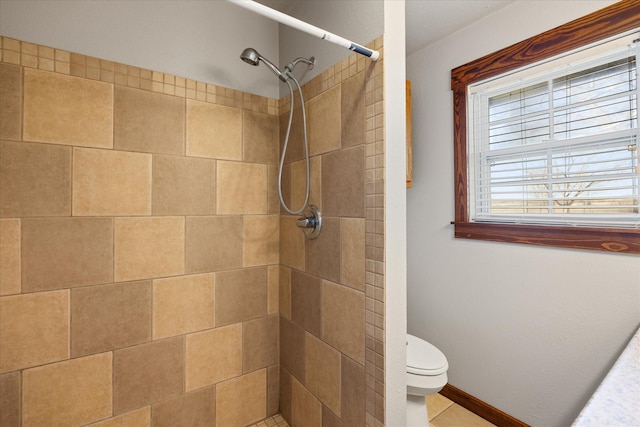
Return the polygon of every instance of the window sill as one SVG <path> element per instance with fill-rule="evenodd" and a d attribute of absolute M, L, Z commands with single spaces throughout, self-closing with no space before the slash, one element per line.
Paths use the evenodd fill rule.
<path fill-rule="evenodd" d="M 640 229 L 615 229 L 557 226 L 547 226 L 485 223 L 467 222 L 456 222 L 454 237 L 459 238 L 500 242 L 518 243 L 545 246 L 550 246 L 579 249 L 595 250 L 618 253 L 640 254 Z"/>

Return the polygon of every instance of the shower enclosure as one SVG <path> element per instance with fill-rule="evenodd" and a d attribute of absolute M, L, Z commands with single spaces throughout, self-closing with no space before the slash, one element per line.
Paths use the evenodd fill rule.
<path fill-rule="evenodd" d="M 2 285 L 0 289 L 0 378 L 3 422 L 27 426 L 62 423 L 85 425 L 97 422 L 151 425 L 247 425 L 279 411 L 294 424 L 315 425 L 322 419 L 360 425 L 384 423 L 384 225 L 382 65 L 354 55 L 333 65 L 303 85 L 308 122 L 304 127 L 296 110 L 290 129 L 292 140 L 303 140 L 303 128 L 308 128 L 308 170 L 302 144 L 293 144 L 282 166 L 281 198 L 292 208 L 312 203 L 322 209 L 324 225 L 319 238 L 308 241 L 298 229 L 298 216 L 281 215 L 277 193 L 280 142 L 284 140 L 291 110 L 303 109 L 286 99 L 266 98 L 212 84 L 51 47 L 2 36 L 1 78 L 0 233 L 2 244 Z M 381 37 L 369 46 L 382 48 Z"/>

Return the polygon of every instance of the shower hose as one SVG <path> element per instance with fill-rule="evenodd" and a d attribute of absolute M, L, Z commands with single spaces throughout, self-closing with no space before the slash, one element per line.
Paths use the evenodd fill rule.
<path fill-rule="evenodd" d="M 289 87 L 290 97 L 290 106 L 289 119 L 281 156 L 279 164 L 278 179 L 278 194 L 281 205 L 288 214 L 296 215 L 303 212 L 308 202 L 310 187 L 310 174 L 309 155 L 306 124 L 306 117 L 304 101 L 302 90 L 299 83 L 290 71 L 287 69 L 283 72 L 290 78 L 285 81 Z M 282 176 L 284 163 L 286 155 L 292 125 L 294 106 L 294 95 L 292 86 L 289 80 L 293 80 L 298 90 L 302 111 L 304 146 L 306 169 L 306 188 L 304 201 L 299 209 L 295 210 L 287 206 L 282 195 Z"/>

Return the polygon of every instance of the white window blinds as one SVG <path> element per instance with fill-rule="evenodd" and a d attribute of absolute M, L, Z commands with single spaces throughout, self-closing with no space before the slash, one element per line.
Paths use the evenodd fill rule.
<path fill-rule="evenodd" d="M 570 56 L 562 58 L 560 67 L 556 60 L 470 88 L 469 117 L 469 169 L 471 214 L 473 221 L 628 227 L 640 227 L 638 124 L 637 43 L 626 43 L 623 49 L 616 48 L 614 53 L 599 46 L 595 59 L 582 50 L 575 64 Z"/>

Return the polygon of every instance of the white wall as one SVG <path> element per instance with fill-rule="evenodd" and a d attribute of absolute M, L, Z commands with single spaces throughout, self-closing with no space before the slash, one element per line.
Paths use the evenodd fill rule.
<path fill-rule="evenodd" d="M 384 32 L 385 142 L 385 330 L 385 425 L 389 427 L 406 425 L 406 378 L 407 284 L 407 252 L 406 193 L 406 117 L 405 20 L 405 3 L 395 0 L 384 0 Z"/>
<path fill-rule="evenodd" d="M 407 58 L 407 76 L 413 83 L 413 188 L 407 191 L 408 231 L 408 331 L 424 338 L 441 349 L 449 359 L 449 383 L 531 425 L 548 427 L 570 425 L 640 323 L 640 260 L 639 256 L 455 239 L 450 221 L 454 219 L 452 95 L 450 89 L 450 70 L 455 67 L 606 6 L 606 1 L 556 1 L 552 2 L 518 1 Z"/>
<path fill-rule="evenodd" d="M 247 65 L 238 58 L 244 47 L 254 47 L 265 56 L 278 61 L 278 23 L 223 1 L 141 1 L 102 0 L 84 1 L 71 0 L 43 1 L 1 0 L 0 5 L 0 34 L 22 40 L 197 80 L 274 98 L 279 98 L 278 80 L 263 67 L 257 68 Z"/>

